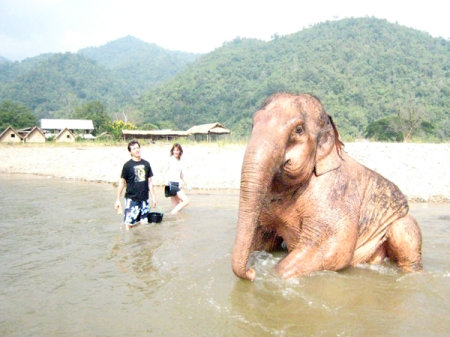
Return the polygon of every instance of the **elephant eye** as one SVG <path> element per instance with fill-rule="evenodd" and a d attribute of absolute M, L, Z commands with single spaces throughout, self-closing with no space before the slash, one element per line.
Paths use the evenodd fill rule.
<path fill-rule="evenodd" d="M 303 127 L 299 125 L 299 126 L 296 127 L 295 132 L 298 134 L 302 134 L 304 130 L 303 131 Z"/>

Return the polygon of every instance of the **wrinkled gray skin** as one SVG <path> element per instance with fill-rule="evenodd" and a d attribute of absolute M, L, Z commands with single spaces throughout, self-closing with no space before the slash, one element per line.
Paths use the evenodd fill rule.
<path fill-rule="evenodd" d="M 295 95 L 283 93 L 271 96 L 254 116 L 254 126 L 246 151 L 242 168 L 237 232 L 232 257 L 232 269 L 239 278 L 253 280 L 257 273 L 251 268 L 247 269 L 249 254 L 253 251 L 280 249 L 282 241 L 286 243 L 289 254 L 277 264 L 276 270 L 282 278 L 296 277 L 320 270 L 338 270 L 361 263 L 377 263 L 388 257 L 406 271 L 422 270 L 421 251 L 421 232 L 416 222 L 408 213 L 408 205 L 404 196 L 395 185 L 378 174 L 363 166 L 343 152 L 337 129 L 317 98 L 309 94 Z"/>

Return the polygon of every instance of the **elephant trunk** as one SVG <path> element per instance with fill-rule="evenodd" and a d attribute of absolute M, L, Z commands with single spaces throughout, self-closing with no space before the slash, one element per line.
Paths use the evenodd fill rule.
<path fill-rule="evenodd" d="M 256 274 L 253 269 L 247 269 L 247 264 L 252 247 L 255 238 L 255 234 L 264 199 L 269 191 L 275 174 L 279 168 L 284 156 L 284 151 L 281 146 L 276 145 L 281 141 L 273 139 L 267 139 L 269 133 L 264 134 L 265 137 L 255 137 L 255 129 L 247 147 L 242 167 L 240 193 L 239 210 L 237 232 L 233 250 L 232 261 L 233 272 L 240 278 L 252 280 L 255 278 Z"/>

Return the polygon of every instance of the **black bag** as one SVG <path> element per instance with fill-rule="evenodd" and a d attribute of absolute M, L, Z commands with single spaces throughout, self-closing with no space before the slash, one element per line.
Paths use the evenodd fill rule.
<path fill-rule="evenodd" d="M 175 196 L 180 189 L 179 190 L 179 185 L 178 183 L 170 182 L 168 186 L 167 184 L 164 189 L 165 195 L 165 197 L 168 197 Z"/>
<path fill-rule="evenodd" d="M 148 215 L 148 223 L 159 223 L 161 222 L 163 218 L 163 214 L 162 210 L 158 207 L 159 212 L 150 212 Z"/>

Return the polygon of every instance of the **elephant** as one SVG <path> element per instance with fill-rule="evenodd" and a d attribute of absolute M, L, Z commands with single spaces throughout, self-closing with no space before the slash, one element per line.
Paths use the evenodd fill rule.
<path fill-rule="evenodd" d="M 398 265 L 400 269 L 409 272 L 422 270 L 422 234 L 416 220 L 408 214 L 409 208 L 406 198 L 395 184 L 354 160 L 343 150 L 344 146 L 331 116 L 327 114 L 319 98 L 311 94 L 276 93 L 268 98 L 254 115 L 251 135 L 246 148 L 242 165 L 237 228 L 232 255 L 232 269 L 236 276 L 252 281 L 256 276 L 255 269 L 246 266 L 252 251 L 273 251 L 287 248 L 287 254 L 276 266 L 276 271 L 282 279 L 298 277 L 322 270 L 337 271 L 359 264 L 370 263 L 380 263 L 388 258 Z"/>

